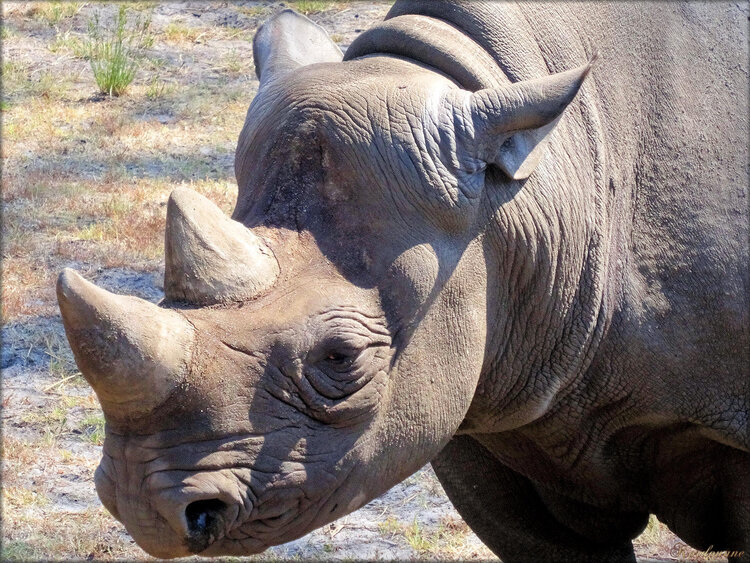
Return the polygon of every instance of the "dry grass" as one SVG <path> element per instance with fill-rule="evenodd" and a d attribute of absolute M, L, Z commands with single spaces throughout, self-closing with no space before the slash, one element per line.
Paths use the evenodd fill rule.
<path fill-rule="evenodd" d="M 48 2 L 36 2 L 29 6 L 26 12 L 26 15 L 45 23 L 50 26 L 57 26 L 62 20 L 73 17 L 79 13 L 86 3 L 84 2 L 65 2 L 53 0 Z"/>
<path fill-rule="evenodd" d="M 118 267 L 140 271 L 158 270 L 163 260 L 163 236 L 167 197 L 172 190 L 185 184 L 215 200 L 225 211 L 230 212 L 236 196 L 232 166 L 234 145 L 254 90 L 240 61 L 251 60 L 251 46 L 216 49 L 211 59 L 186 66 L 190 45 L 170 45 L 160 34 L 125 97 L 101 102 L 83 51 L 87 22 L 94 10 L 113 11 L 116 6 L 52 3 L 13 6 L 7 13 L 3 28 L 3 124 L 2 321 L 24 323 L 24 319 L 57 315 L 54 281 L 61 268 L 72 266 L 91 276 L 100 268 Z M 28 354 L 45 358 L 44 371 L 28 391 L 6 382 L 4 394 L 2 560 L 83 559 L 139 559 L 145 556 L 120 525 L 97 502 L 92 480 L 103 438 L 104 421 L 96 398 L 77 373 L 62 333 L 41 332 L 30 340 Z M 148 15 L 156 4 L 127 5 Z M 15 325 L 7 325 L 3 338 L 15 339 Z M 220 28 L 213 36 L 226 38 L 237 31 Z"/>
<path fill-rule="evenodd" d="M 290 0 L 289 3 L 292 8 L 301 13 L 307 15 L 313 14 L 332 9 L 336 3 L 332 1 L 310 0 Z"/>
<path fill-rule="evenodd" d="M 693 549 L 676 537 L 665 525 L 652 515 L 644 532 L 633 542 L 639 557 L 650 558 L 668 558 L 678 561 L 695 562 L 726 561 L 726 554 L 709 550 L 704 552 Z"/>
<path fill-rule="evenodd" d="M 142 553 L 128 536 L 124 529 L 95 500 L 91 480 L 98 461 L 99 453 L 88 449 L 87 444 L 101 445 L 103 437 L 103 417 L 97 400 L 89 388 L 81 388 L 76 381 L 67 378 L 38 391 L 38 395 L 20 397 L 6 391 L 3 401 L 4 411 L 19 412 L 10 422 L 6 421 L 2 444 L 3 482 L 3 527 L 2 560 L 37 560 L 81 558 L 108 559 L 143 557 Z"/>
<path fill-rule="evenodd" d="M 407 543 L 421 559 L 459 560 L 494 559 L 495 555 L 484 546 L 467 542 L 467 537 L 471 534 L 471 530 L 463 520 L 452 515 L 447 515 L 441 518 L 437 527 L 426 527 L 418 522 L 416 517 L 410 522 L 404 522 L 392 516 L 387 517 L 377 526 L 380 534 L 392 541 L 401 539 Z"/>
<path fill-rule="evenodd" d="M 69 512 L 52 519 L 39 518 L 35 511 L 26 507 L 17 513 L 11 513 L 4 523 L 6 537 L 3 546 L 2 556 L 4 561 L 49 560 L 53 558 L 59 560 L 69 560 L 68 556 L 59 554 L 74 553 L 81 559 L 126 559 L 143 558 L 143 552 L 138 549 L 119 523 L 113 520 L 102 506 L 89 508 L 82 512 Z"/>
<path fill-rule="evenodd" d="M 62 81 L 58 70 L 40 70 L 55 65 L 57 51 L 74 51 L 81 35 L 85 33 L 86 18 L 80 17 L 78 27 L 56 32 L 46 40 L 20 33 L 3 42 L 4 49 L 32 48 L 42 56 L 40 60 L 5 58 L 3 66 L 4 88 L 4 189 L 2 319 L 6 322 L 22 315 L 55 314 L 54 278 L 66 265 L 88 270 L 90 265 L 155 270 L 161 265 L 166 198 L 173 189 L 185 184 L 213 198 L 229 212 L 236 194 L 231 167 L 234 145 L 253 91 L 247 85 L 252 69 L 249 43 L 242 54 L 235 48 L 220 51 L 215 64 L 186 73 L 179 58 L 136 79 L 128 96 L 104 102 L 85 97 L 95 94 L 97 88 L 84 63 Z M 74 9 L 52 6 L 32 10 L 36 21 L 48 21 L 53 8 L 66 16 Z M 195 74 L 221 77 L 210 85 L 194 86 Z"/>
<path fill-rule="evenodd" d="M 164 28 L 163 33 L 164 39 L 168 42 L 172 43 L 193 42 L 204 33 L 199 27 L 189 26 L 181 22 L 171 22 Z"/>
<path fill-rule="evenodd" d="M 84 498 L 78 498 L 75 491 L 54 490 L 49 473 L 73 475 L 79 479 L 89 479 L 97 463 L 94 457 L 79 455 L 60 445 L 59 436 L 53 440 L 28 438 L 22 439 L 3 436 L 3 534 L 2 557 L 3 561 L 24 560 L 68 559 L 74 555 L 81 558 L 130 558 L 142 555 L 140 551 L 117 522 L 100 506 L 92 505 Z M 59 427 L 67 418 L 68 410 L 62 403 L 48 413 L 42 414 L 32 423 Z"/>

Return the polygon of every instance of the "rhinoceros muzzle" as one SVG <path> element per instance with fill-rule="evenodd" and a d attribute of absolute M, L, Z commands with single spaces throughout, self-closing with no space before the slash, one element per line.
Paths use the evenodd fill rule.
<path fill-rule="evenodd" d="M 190 374 L 197 331 L 182 313 L 138 298 L 113 294 L 87 281 L 73 270 L 65 269 L 58 278 L 57 295 L 66 334 L 81 372 L 98 396 L 108 424 L 108 440 L 112 429 L 125 438 L 138 427 L 180 390 Z M 181 303 L 190 306 L 205 306 L 253 299 L 272 287 L 279 273 L 278 262 L 263 241 L 243 225 L 230 219 L 209 200 L 187 188 L 172 192 L 167 209 L 165 286 L 166 303 Z M 153 497 L 152 506 L 132 505 L 122 499 L 131 492 L 117 490 L 114 479 L 101 474 L 96 486 L 104 503 L 154 555 L 171 557 L 177 550 L 186 554 L 202 552 L 222 539 L 236 522 L 241 508 L 233 498 L 206 498 L 186 493 L 167 501 Z M 160 523 L 156 528 L 143 524 L 149 519 Z M 117 457 L 124 456 L 127 448 L 123 443 Z M 149 527 L 158 537 L 150 537 Z"/>

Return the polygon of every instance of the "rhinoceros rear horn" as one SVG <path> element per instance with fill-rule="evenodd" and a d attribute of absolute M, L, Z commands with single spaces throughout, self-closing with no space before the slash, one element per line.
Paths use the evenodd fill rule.
<path fill-rule="evenodd" d="M 274 76 L 280 76 L 301 66 L 324 62 L 340 62 L 343 57 L 341 50 L 330 38 L 324 29 L 302 15 L 288 9 L 282 11 L 264 23 L 257 32 L 253 41 L 253 51 L 256 73 L 261 83 L 261 87 Z"/>
<path fill-rule="evenodd" d="M 85 280 L 73 270 L 67 269 L 60 274 L 57 284 L 57 296 L 65 330 L 79 369 L 98 395 L 105 414 L 119 420 L 135 418 L 148 412 L 166 400 L 174 389 L 184 378 L 189 367 L 194 337 L 193 326 L 177 312 L 164 309 L 138 298 L 113 294 Z"/>
<path fill-rule="evenodd" d="M 474 128 L 471 151 L 477 158 L 500 167 L 512 179 L 525 179 L 531 174 L 541 158 L 550 133 L 558 122 L 564 111 L 574 99 L 597 57 L 595 54 L 588 64 L 571 70 L 537 79 L 518 82 L 504 88 L 480 90 L 472 94 L 469 102 L 470 118 Z"/>
<path fill-rule="evenodd" d="M 164 290 L 168 300 L 185 302 L 202 306 L 253 298 L 272 286 L 279 273 L 278 263 L 269 248 L 245 226 L 229 218 L 208 199 L 187 188 L 180 188 L 172 192 L 168 203 L 165 239 L 165 267 Z"/>

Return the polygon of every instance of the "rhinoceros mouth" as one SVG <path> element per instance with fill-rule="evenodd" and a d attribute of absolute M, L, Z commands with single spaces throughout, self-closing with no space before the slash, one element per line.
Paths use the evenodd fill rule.
<path fill-rule="evenodd" d="M 207 546 L 203 545 L 200 549 L 192 550 L 192 553 L 208 556 L 259 553 L 271 546 L 284 543 L 304 534 L 309 527 L 308 519 L 304 517 L 306 510 L 302 509 L 298 505 L 286 509 L 278 515 L 247 521 L 219 535 Z M 188 538 L 188 548 L 201 546 L 199 544 L 191 544 Z"/>
<path fill-rule="evenodd" d="M 184 540 L 186 548 L 193 554 L 210 555 L 232 554 L 236 552 L 247 553 L 249 548 L 254 552 L 261 552 L 268 547 L 288 540 L 288 536 L 301 516 L 305 516 L 311 504 L 303 501 L 304 494 L 300 491 L 294 498 L 279 501 L 278 495 L 269 494 L 266 501 L 253 503 L 254 507 L 248 518 L 244 520 L 239 520 L 230 516 L 227 504 L 219 499 L 195 500 L 184 509 L 188 533 Z"/>
<path fill-rule="evenodd" d="M 237 555 L 262 552 L 269 547 L 290 541 L 338 516 L 341 492 L 356 465 L 349 462 L 338 468 L 334 479 L 329 471 L 321 469 L 319 458 L 299 459 L 283 473 L 269 473 L 268 460 L 236 466 L 191 450 L 200 462 L 190 469 L 175 463 L 187 461 L 184 443 L 163 445 L 155 458 L 150 448 L 140 444 L 120 444 L 117 436 L 109 435 L 97 474 L 97 490 L 104 505 L 124 523 L 137 542 L 148 552 L 159 557 L 170 557 L 197 554 L 206 556 Z M 246 455 L 258 455 L 257 437 L 235 441 L 222 438 L 222 452 L 239 451 Z M 118 484 L 117 475 L 143 473 L 143 490 L 126 492 Z M 128 449 L 136 457 L 152 457 L 140 470 L 136 467 L 118 471 L 116 466 L 129 463 L 122 456 L 123 449 Z M 140 462 L 130 459 L 137 467 Z"/>
<path fill-rule="evenodd" d="M 257 503 L 250 517 L 243 522 L 236 522 L 210 545 L 198 553 L 203 556 L 244 555 L 261 552 L 272 546 L 288 542 L 298 538 L 312 530 L 336 518 L 335 511 L 341 506 L 335 500 L 351 471 L 346 471 L 339 484 L 316 499 L 309 499 L 301 489 L 296 497 L 280 503 L 276 492 L 270 492 L 266 500 Z"/>

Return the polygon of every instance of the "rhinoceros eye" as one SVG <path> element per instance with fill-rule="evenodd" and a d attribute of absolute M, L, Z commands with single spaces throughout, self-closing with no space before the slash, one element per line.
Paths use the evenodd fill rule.
<path fill-rule="evenodd" d="M 340 363 L 344 361 L 348 358 L 345 354 L 337 352 L 329 352 L 327 356 L 326 355 L 326 360 L 333 363 Z"/>
<path fill-rule="evenodd" d="M 358 354 L 347 351 L 333 350 L 327 353 L 325 357 L 325 363 L 337 371 L 345 371 L 349 369 L 355 361 Z"/>

